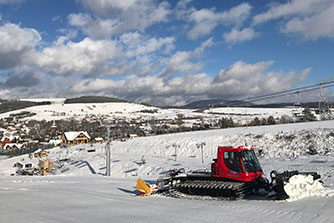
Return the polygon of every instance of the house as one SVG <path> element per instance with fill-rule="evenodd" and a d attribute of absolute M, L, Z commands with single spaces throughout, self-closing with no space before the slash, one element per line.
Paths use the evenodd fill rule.
<path fill-rule="evenodd" d="M 34 157 L 37 158 L 43 158 L 48 156 L 49 152 L 44 150 L 45 149 L 43 149 L 39 151 L 34 153 Z"/>
<path fill-rule="evenodd" d="M 50 130 L 50 135 L 54 135 L 52 134 L 57 135 L 58 135 L 58 128 L 56 124 L 55 125 L 55 120 L 53 120 L 53 122 L 52 127 L 51 125 L 49 132 Z"/>
<path fill-rule="evenodd" d="M 137 138 L 139 136 L 136 134 L 129 134 L 129 138 L 132 139 Z"/>
<path fill-rule="evenodd" d="M 2 148 L 5 150 L 20 149 L 22 149 L 22 145 L 15 143 L 8 143 Z"/>
<path fill-rule="evenodd" d="M 49 142 L 49 144 L 53 144 L 54 147 L 60 146 L 62 142 L 62 140 L 60 139 L 51 139 Z"/>
<path fill-rule="evenodd" d="M 91 139 L 89 135 L 86 131 L 73 131 L 69 132 L 64 132 L 62 136 L 62 142 L 66 144 L 72 144 L 72 145 L 88 143 L 90 140 Z"/>
<path fill-rule="evenodd" d="M 104 142 L 104 139 L 100 137 L 98 137 L 94 139 L 95 143 L 100 144 Z"/>
<path fill-rule="evenodd" d="M 49 159 L 50 160 L 39 160 L 39 165 L 38 163 L 39 171 L 39 175 L 43 175 L 41 176 L 48 175 L 50 173 L 53 165 L 53 160 Z"/>
<path fill-rule="evenodd" d="M 167 124 L 168 128 L 172 129 L 176 129 L 179 128 L 179 125 L 175 124 L 168 124 L 168 126 Z"/>
<path fill-rule="evenodd" d="M 19 137 L 17 136 L 6 136 L 2 138 L 1 141 L 1 145 L 3 148 L 6 144 L 11 143 L 16 143 L 18 141 Z"/>

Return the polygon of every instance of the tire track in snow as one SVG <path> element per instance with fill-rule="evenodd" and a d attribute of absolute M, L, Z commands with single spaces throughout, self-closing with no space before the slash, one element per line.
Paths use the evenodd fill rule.
<path fill-rule="evenodd" d="M 272 219 L 271 223 L 272 222 L 281 222 L 286 219 L 288 223 L 289 222 L 324 222 L 322 223 L 334 222 L 334 217 L 323 216 L 318 213 L 307 213 L 303 211 L 294 209 L 295 210 L 286 210 L 287 207 L 282 207 L 285 209 L 280 209 L 281 207 L 276 206 L 280 204 L 285 202 L 283 201 L 276 205 L 276 201 L 269 201 L 274 205 L 272 208 L 268 208 L 256 206 L 257 204 L 253 202 L 251 203 L 241 204 L 238 201 L 238 205 L 222 204 L 219 205 L 219 209 L 223 210 L 227 210 L 232 213 L 235 209 L 241 214 L 248 216 L 263 214 L 266 219 Z M 261 206 L 270 204 L 260 202 Z"/>

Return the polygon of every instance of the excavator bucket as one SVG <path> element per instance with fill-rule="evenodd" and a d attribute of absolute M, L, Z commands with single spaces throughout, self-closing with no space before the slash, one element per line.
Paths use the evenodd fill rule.
<path fill-rule="evenodd" d="M 139 194 L 140 195 L 150 195 L 152 191 L 150 187 L 149 187 L 140 177 L 137 181 L 136 189 L 140 191 L 141 192 L 143 193 Z"/>

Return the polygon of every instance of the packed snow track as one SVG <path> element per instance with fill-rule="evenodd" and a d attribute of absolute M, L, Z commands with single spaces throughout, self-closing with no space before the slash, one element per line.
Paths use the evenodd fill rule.
<path fill-rule="evenodd" d="M 326 223 L 334 221 L 332 211 L 334 207 L 334 199 L 330 197 L 321 198 L 313 197 L 293 202 L 276 202 L 264 200 L 257 200 L 217 201 L 177 199 L 157 196 L 147 197 L 137 197 L 131 196 L 134 189 L 134 180 L 104 177 L 96 176 L 76 177 L 55 176 L 39 177 L 2 177 L 0 184 L 1 191 L 0 210 L 0 222 L 6 223 L 13 222 L 21 223 L 32 222 L 46 222 L 50 223 L 67 222 L 78 222 L 82 223 L 101 222 L 216 222 L 226 221 L 233 222 L 320 222 Z"/>

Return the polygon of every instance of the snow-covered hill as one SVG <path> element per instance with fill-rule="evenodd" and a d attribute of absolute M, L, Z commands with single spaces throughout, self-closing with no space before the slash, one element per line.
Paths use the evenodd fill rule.
<path fill-rule="evenodd" d="M 272 116 L 276 119 L 278 119 L 283 115 L 292 116 L 293 108 L 280 108 L 276 109 L 256 108 L 218 108 L 206 110 L 203 113 L 197 112 L 193 109 L 165 109 L 147 106 L 141 104 L 120 102 L 114 103 L 102 103 L 64 104 L 65 99 L 61 98 L 60 99 L 54 98 L 56 99 L 31 99 L 36 102 L 45 101 L 51 101 L 51 105 L 43 105 L 30 107 L 0 114 L 0 118 L 4 118 L 16 113 L 27 112 L 34 113 L 35 115 L 24 118 L 27 119 L 44 120 L 48 121 L 74 118 L 80 120 L 88 116 L 94 115 L 95 116 L 102 116 L 106 119 L 124 118 L 131 119 L 136 119 L 140 118 L 148 120 L 154 117 L 156 119 L 173 119 L 180 115 L 189 118 L 204 117 L 208 118 L 231 117 L 235 122 L 244 124 L 247 121 L 251 121 L 256 117 L 260 118 Z M 25 101 L 30 99 L 21 99 Z"/>
<path fill-rule="evenodd" d="M 226 145 L 237 146 L 246 144 L 254 147 L 262 159 L 273 158 L 282 158 L 295 159 L 298 157 L 307 157 L 312 155 L 331 156 L 334 154 L 334 121 L 323 121 L 321 122 L 313 122 L 293 124 L 251 127 L 247 128 L 234 128 L 204 131 L 190 132 L 137 138 L 127 140 L 126 142 L 116 141 L 112 143 L 111 148 L 113 159 L 113 168 L 114 176 L 121 177 L 149 175 L 156 175 L 173 167 L 189 163 L 189 168 L 208 168 L 210 163 L 216 155 L 217 145 Z M 63 149 L 57 148 L 49 150 L 49 158 L 56 160 L 68 158 L 75 162 L 75 166 L 70 163 L 66 164 L 64 168 L 60 170 L 59 174 L 84 175 L 88 175 L 92 173 L 91 168 L 82 168 L 82 166 L 89 166 L 93 168 L 96 173 L 103 174 L 105 171 L 105 144 L 84 144 Z M 22 156 L 0 161 L 0 174 L 5 175 L 6 172 L 12 172 L 12 167 L 11 163 L 22 160 L 29 161 L 28 155 Z M 205 162 L 201 165 L 202 153 L 196 144 L 205 143 L 203 150 L 203 158 Z M 141 166 L 137 166 L 143 158 L 148 164 Z M 177 163 L 175 162 L 175 151 Z M 78 165 L 81 161 L 83 165 Z"/>
<path fill-rule="evenodd" d="M 193 132 L 138 138 L 122 142 L 113 142 L 111 146 L 112 161 L 111 172 L 112 178 L 104 177 L 106 169 L 105 158 L 105 144 L 80 145 L 65 149 L 57 148 L 49 150 L 49 157 L 55 161 L 64 159 L 68 159 L 61 168 L 57 170 L 56 175 L 43 177 L 7 177 L 14 171 L 13 162 L 31 162 L 38 164 L 36 159 L 29 159 L 27 155 L 8 159 L 0 160 L 0 193 L 2 198 L 0 202 L 1 211 L 9 214 L 0 216 L 0 222 L 8 222 L 16 218 L 37 222 L 46 217 L 49 222 L 102 222 L 106 221 L 125 222 L 216 222 L 222 219 L 234 222 L 253 222 L 257 221 L 272 222 L 334 222 L 332 211 L 334 207 L 334 170 L 333 166 L 334 156 L 334 121 L 319 122 L 240 128 Z M 169 170 L 183 167 L 187 170 L 202 169 L 209 168 L 216 151 L 218 145 L 227 145 L 238 146 L 244 142 L 253 146 L 262 155 L 259 159 L 266 176 L 274 169 L 280 171 L 288 170 L 315 171 L 322 175 L 325 189 L 303 199 L 292 202 L 276 202 L 260 199 L 233 202 L 223 201 L 202 201 L 180 200 L 162 197 L 138 198 L 131 197 L 138 176 L 149 182 L 154 182 L 159 175 Z M 201 151 L 196 144 L 205 142 L 203 154 L 204 162 L 202 163 Z M 53 211 L 38 215 L 37 209 L 46 208 Z M 19 206 L 19 211 L 14 210 L 12 206 Z M 33 209 L 35 214 L 25 215 Z M 175 150 L 177 155 L 175 159 Z"/>

